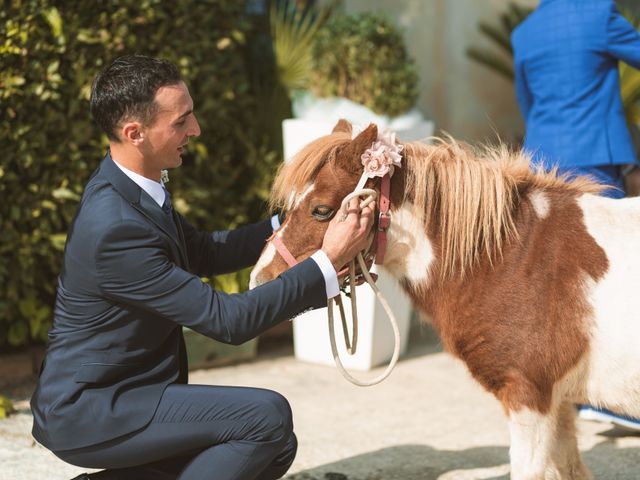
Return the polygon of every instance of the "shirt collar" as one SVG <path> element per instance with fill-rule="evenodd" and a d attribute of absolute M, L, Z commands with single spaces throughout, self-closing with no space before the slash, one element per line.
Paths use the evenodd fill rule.
<path fill-rule="evenodd" d="M 162 206 L 164 202 L 166 193 L 165 193 L 163 181 L 157 182 L 147 178 L 126 168 L 113 159 L 114 163 L 134 182 L 148 194 L 149 194 L 158 205 Z"/>

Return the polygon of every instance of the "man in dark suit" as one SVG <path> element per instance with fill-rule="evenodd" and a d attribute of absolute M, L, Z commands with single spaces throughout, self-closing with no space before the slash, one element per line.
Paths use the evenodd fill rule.
<path fill-rule="evenodd" d="M 284 475 L 297 452 L 290 407 L 283 396 L 264 389 L 187 385 L 187 368 L 182 325 L 222 342 L 240 344 L 306 309 L 326 306 L 327 297 L 337 294 L 336 272 L 365 245 L 373 219 L 373 208 L 353 209 L 345 222 L 331 222 L 321 250 L 272 281 L 243 294 L 229 295 L 213 290 L 199 278 L 236 270 L 254 264 L 273 229 L 273 219 L 232 231 L 207 233 L 198 231 L 173 209 L 161 178 L 161 170 L 178 167 L 188 138 L 201 134 L 191 97 L 175 66 L 165 61 L 138 55 L 119 58 L 95 79 L 91 96 L 91 113 L 110 140 L 110 150 L 87 184 L 67 240 L 62 271 L 59 280 L 53 325 L 39 382 L 31 402 L 34 417 L 33 436 L 60 458 L 77 466 L 108 469 L 78 478 L 123 479 L 276 479 Z"/>

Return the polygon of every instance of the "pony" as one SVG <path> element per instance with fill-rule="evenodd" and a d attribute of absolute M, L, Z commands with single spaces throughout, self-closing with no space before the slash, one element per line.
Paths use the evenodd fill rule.
<path fill-rule="evenodd" d="M 529 155 L 502 145 L 473 147 L 448 137 L 431 143 L 404 143 L 402 164 L 391 177 L 391 223 L 383 268 L 396 278 L 426 319 L 430 319 L 446 350 L 463 361 L 474 378 L 500 401 L 509 424 L 511 476 L 516 480 L 561 479 L 584 480 L 592 477 L 579 456 L 575 425 L 577 402 L 595 405 L 640 418 L 640 198 L 613 200 L 598 195 L 602 187 L 586 178 L 569 179 L 531 167 Z M 353 138 L 351 124 L 341 119 L 330 134 L 311 142 L 278 171 L 271 196 L 271 206 L 286 209 L 286 219 L 275 233 L 298 261 L 304 259 L 320 248 L 329 217 L 339 209 L 342 199 L 352 191 L 363 171 L 361 156 L 378 138 L 374 123 Z M 252 286 L 271 280 L 289 266 L 268 242 L 251 274 Z M 378 178 L 368 180 L 366 186 L 380 192 Z"/>

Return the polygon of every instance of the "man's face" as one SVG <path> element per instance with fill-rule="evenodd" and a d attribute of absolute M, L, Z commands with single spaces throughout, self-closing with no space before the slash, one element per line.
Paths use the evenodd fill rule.
<path fill-rule="evenodd" d="M 144 127 L 145 139 L 142 149 L 146 160 L 151 164 L 153 168 L 158 170 L 174 168 L 180 166 L 182 162 L 181 156 L 190 137 L 200 135 L 200 128 L 193 112 L 193 102 L 185 84 L 181 81 L 179 84 L 160 87 L 156 93 L 155 101 L 159 108 L 155 121 L 152 125 Z"/>

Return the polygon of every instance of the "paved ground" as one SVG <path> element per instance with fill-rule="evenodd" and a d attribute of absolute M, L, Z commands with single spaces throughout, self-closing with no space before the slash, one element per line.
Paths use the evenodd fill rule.
<path fill-rule="evenodd" d="M 297 458 L 287 478 L 291 480 L 395 480 L 508 479 L 508 432 L 498 403 L 470 379 L 463 366 L 432 343 L 423 340 L 412 345 L 389 379 L 379 386 L 362 389 L 348 384 L 334 368 L 300 363 L 292 358 L 290 348 L 252 363 L 192 372 L 191 383 L 258 386 L 275 389 L 284 394 L 292 404 L 300 444 Z M 70 479 L 83 470 L 65 464 L 33 442 L 29 433 L 31 424 L 27 400 L 29 385 L 13 393 L 21 412 L 0 423 L 0 480 Z M 596 479 L 615 480 L 636 480 L 640 478 L 640 436 L 631 436 L 602 424 L 579 421 L 580 448 Z"/>

